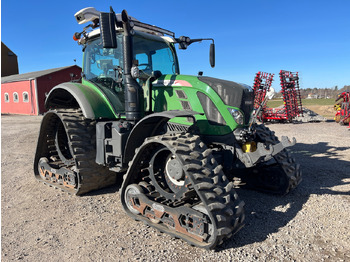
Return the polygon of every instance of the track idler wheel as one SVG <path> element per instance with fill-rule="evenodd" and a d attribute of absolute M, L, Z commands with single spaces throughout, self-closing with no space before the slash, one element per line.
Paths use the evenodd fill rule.
<path fill-rule="evenodd" d="M 135 184 L 132 184 L 127 187 L 124 194 L 125 194 L 124 199 L 125 197 L 125 202 L 126 206 L 130 212 L 136 215 L 140 214 L 140 213 L 136 207 L 140 207 L 139 200 L 138 202 L 137 196 L 141 194 L 143 194 L 143 190 L 139 185 Z"/>
<path fill-rule="evenodd" d="M 176 237 L 181 238 L 193 245 L 210 249 L 221 243 L 226 239 L 230 237 L 243 226 L 244 214 L 244 202 L 239 200 L 232 183 L 228 181 L 221 168 L 216 162 L 210 150 L 200 140 L 199 136 L 188 134 L 167 134 L 149 138 L 137 150 L 133 159 L 129 164 L 129 168 L 124 180 L 121 191 L 121 201 L 126 212 L 136 220 L 141 220 L 150 226 Z"/>

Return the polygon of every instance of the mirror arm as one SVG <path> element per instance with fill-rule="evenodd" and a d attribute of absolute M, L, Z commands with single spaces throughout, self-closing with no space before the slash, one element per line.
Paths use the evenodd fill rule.
<path fill-rule="evenodd" d="M 191 42 L 190 43 L 196 42 L 200 42 L 204 40 L 208 40 L 212 41 L 212 44 L 214 44 L 214 39 L 212 38 L 203 38 L 201 39 L 191 39 Z"/>
<path fill-rule="evenodd" d="M 214 39 L 212 38 L 207 38 L 193 39 L 188 38 L 190 37 L 183 36 L 178 37 L 180 38 L 175 38 L 176 41 L 179 45 L 179 49 L 187 49 L 187 47 L 191 44 L 195 42 L 201 42 L 204 40 L 208 40 L 213 42 L 210 45 L 210 55 L 209 53 L 210 59 L 210 64 L 213 69 L 215 66 L 215 46 Z"/>
<path fill-rule="evenodd" d="M 191 38 L 181 36 L 180 38 L 175 38 L 176 42 L 180 44 L 181 47 L 181 44 L 186 44 L 186 47 L 193 43 L 198 42 L 202 42 L 203 40 L 207 40 L 212 41 L 213 45 L 214 43 L 214 39 L 212 38 L 205 38 L 193 39 L 189 39 Z"/>

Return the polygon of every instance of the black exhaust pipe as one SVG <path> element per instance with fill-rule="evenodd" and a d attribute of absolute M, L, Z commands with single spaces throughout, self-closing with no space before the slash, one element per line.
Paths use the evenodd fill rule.
<path fill-rule="evenodd" d="M 123 79 L 125 91 L 125 106 L 126 120 L 138 122 L 144 115 L 144 108 L 143 104 L 144 100 L 143 90 L 137 81 L 132 77 L 131 73 L 133 65 L 133 46 L 132 29 L 130 25 L 129 17 L 125 9 L 122 12 L 122 19 L 124 32 L 123 39 L 124 44 L 123 47 L 124 66 Z"/>

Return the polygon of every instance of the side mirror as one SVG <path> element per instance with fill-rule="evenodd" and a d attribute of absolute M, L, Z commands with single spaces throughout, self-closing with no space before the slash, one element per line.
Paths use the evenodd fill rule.
<path fill-rule="evenodd" d="M 116 29 L 115 31 L 116 20 L 116 16 L 114 12 L 106 13 L 101 12 L 100 15 L 100 30 L 103 44 L 103 48 L 117 48 Z"/>
<path fill-rule="evenodd" d="M 210 57 L 210 64 L 213 69 L 215 66 L 215 45 L 216 44 L 212 43 L 210 45 L 210 55 L 209 53 Z"/>

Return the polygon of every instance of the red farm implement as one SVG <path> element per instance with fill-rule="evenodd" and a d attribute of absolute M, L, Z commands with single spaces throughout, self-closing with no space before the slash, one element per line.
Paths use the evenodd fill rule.
<path fill-rule="evenodd" d="M 254 87 L 253 85 L 254 91 L 254 109 L 260 108 L 259 107 L 264 100 L 266 96 L 266 93 L 269 91 L 273 80 L 274 74 L 267 73 L 263 72 L 258 72 L 254 80 Z"/>
<path fill-rule="evenodd" d="M 266 110 L 267 94 L 270 90 L 271 85 L 273 80 L 274 74 L 262 72 L 259 71 L 256 75 L 254 81 L 253 90 L 254 88 L 254 115 L 255 113 L 257 119 L 261 121 L 263 121 L 262 116 L 263 118 L 264 111 Z"/>
<path fill-rule="evenodd" d="M 335 110 L 337 111 L 335 116 L 334 118 L 336 122 L 344 125 L 348 123 L 350 128 L 350 91 L 346 91 L 338 95 L 338 97 L 336 100 L 337 103 L 334 106 Z"/>
<path fill-rule="evenodd" d="M 291 122 L 293 118 L 302 115 L 302 105 L 299 86 L 299 79 L 298 72 L 292 72 L 281 70 L 279 74 L 280 74 L 281 93 L 282 93 L 284 103 L 283 107 L 277 108 L 267 108 L 266 105 L 263 105 L 261 116 L 258 117 L 262 121 L 272 121 L 287 122 Z M 264 73 L 258 72 L 255 77 L 254 86 L 255 99 L 254 104 L 256 110 L 263 102 L 266 94 L 269 90 L 273 79 L 274 74 Z"/>

